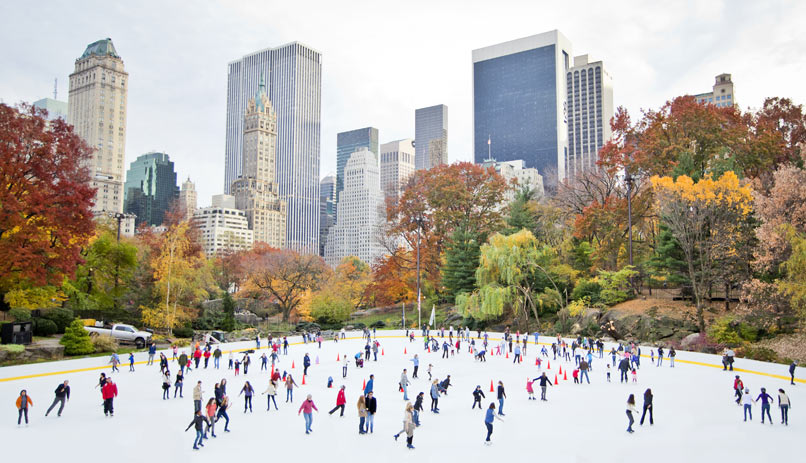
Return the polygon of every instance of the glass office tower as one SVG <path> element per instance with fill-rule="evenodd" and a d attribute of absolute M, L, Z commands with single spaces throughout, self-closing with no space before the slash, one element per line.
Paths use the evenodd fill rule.
<path fill-rule="evenodd" d="M 337 134 L 337 161 L 336 184 L 336 190 L 335 194 L 337 199 L 339 194 L 344 188 L 344 169 L 351 155 L 360 149 L 365 147 L 375 155 L 376 160 L 378 159 L 379 149 L 379 145 L 378 128 L 367 127 Z"/>

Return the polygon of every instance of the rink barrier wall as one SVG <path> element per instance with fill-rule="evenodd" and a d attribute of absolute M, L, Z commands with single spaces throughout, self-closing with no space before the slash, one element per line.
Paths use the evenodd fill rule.
<path fill-rule="evenodd" d="M 98 366 L 41 373 L 12 377 L 0 378 L 0 382 L 8 382 L 43 377 L 53 376 L 109 369 L 110 365 L 107 363 L 101 366 Z M 746 369 L 734 368 L 734 372 L 750 374 L 789 381 L 791 377 L 782 375 L 775 374 Z M 675 358 L 675 364 L 686 364 L 720 369 L 723 365 Z M 268 346 L 257 348 L 252 348 L 234 349 L 226 351 L 222 351 L 222 359 L 224 354 L 245 352 L 251 350 L 268 350 Z M 387 339 L 399 338 L 408 339 L 408 337 L 400 335 L 391 335 L 385 336 L 381 335 L 374 338 Z M 317 344 L 315 340 L 308 343 L 300 341 L 298 342 L 289 342 L 289 346 L 313 344 Z M 349 340 L 364 339 L 363 335 L 360 337 L 347 337 L 342 340 Z M 135 361 L 133 365 L 146 365 L 148 361 Z M 806 384 L 806 379 L 795 378 L 796 383 Z M 487 341 L 502 341 L 501 337 L 495 338 L 490 336 Z M 128 362 L 122 360 L 119 366 L 123 368 L 128 367 Z M 540 342 L 539 345 L 551 346 L 552 343 Z M 157 351 L 172 355 L 172 351 Z M 646 358 L 651 357 L 642 353 L 641 357 Z M 154 364 L 158 364 L 158 357 L 155 356 L 155 360 Z M 418 336 L 417 339 L 422 342 L 422 336 Z M 471 337 L 473 339 L 480 340 L 483 338 Z M 669 356 L 663 357 L 668 360 Z M 782 367 L 786 367 L 782 363 Z"/>

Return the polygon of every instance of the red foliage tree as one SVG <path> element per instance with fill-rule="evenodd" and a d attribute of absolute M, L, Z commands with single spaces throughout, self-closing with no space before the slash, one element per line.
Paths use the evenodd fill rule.
<path fill-rule="evenodd" d="M 90 177 L 85 161 L 89 159 L 91 150 L 64 120 L 59 119 L 49 122 L 44 118 L 46 112 L 25 104 L 17 108 L 0 103 L 0 212 L 0 305 L 5 305 L 4 294 L 19 284 L 43 285 L 60 284 L 65 276 L 72 277 L 77 265 L 82 262 L 80 252 L 87 243 L 94 229 L 91 207 L 95 191 L 90 185 Z"/>

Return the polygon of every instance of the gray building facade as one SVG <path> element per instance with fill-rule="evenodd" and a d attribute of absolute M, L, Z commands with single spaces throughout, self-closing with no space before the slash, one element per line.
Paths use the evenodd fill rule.
<path fill-rule="evenodd" d="M 166 214 L 180 195 L 173 161 L 170 161 L 169 155 L 164 153 L 152 152 L 140 156 L 132 162 L 126 174 L 126 181 L 124 185 L 124 212 L 136 215 L 136 226 L 143 224 L 151 226 L 159 226 L 163 224 Z"/>
<path fill-rule="evenodd" d="M 362 148 L 366 148 L 374 154 L 378 159 L 379 147 L 378 129 L 373 127 L 367 127 L 337 134 L 337 161 L 336 184 L 336 197 L 344 188 L 344 170 L 347 163 L 352 154 Z"/>
<path fill-rule="evenodd" d="M 415 110 L 415 170 L 426 170 L 438 165 L 448 163 L 448 106 L 440 104 Z"/>

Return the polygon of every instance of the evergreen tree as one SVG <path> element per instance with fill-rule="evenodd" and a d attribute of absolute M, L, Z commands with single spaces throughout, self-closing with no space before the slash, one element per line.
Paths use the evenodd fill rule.
<path fill-rule="evenodd" d="M 224 331 L 233 331 L 236 327 L 234 315 L 235 309 L 235 304 L 229 292 L 225 291 L 222 303 L 222 309 L 224 313 L 224 318 L 221 327 Z"/>
<path fill-rule="evenodd" d="M 690 282 L 684 253 L 682 248 L 670 229 L 666 224 L 662 223 L 659 226 L 659 233 L 655 252 L 650 258 L 646 264 L 647 270 L 651 278 L 657 280 L 667 282 L 671 284 L 687 286 Z"/>
<path fill-rule="evenodd" d="M 95 349 L 88 332 L 84 328 L 83 324 L 81 320 L 75 320 L 65 329 L 65 333 L 60 341 L 61 344 L 65 346 L 65 354 L 70 355 L 81 355 L 94 353 Z"/>
<path fill-rule="evenodd" d="M 517 190 L 514 200 L 509 204 L 509 213 L 507 219 L 507 225 L 509 228 L 507 234 L 515 233 L 523 229 L 534 231 L 538 226 L 535 207 L 535 200 L 536 192 L 527 186 Z"/>
<path fill-rule="evenodd" d="M 457 228 L 452 235 L 451 242 L 448 246 L 445 255 L 445 263 L 442 269 L 442 282 L 446 289 L 446 299 L 452 303 L 458 294 L 472 292 L 475 288 L 476 279 L 475 275 L 479 262 L 481 239 L 478 233 L 468 229 L 465 225 Z"/>

